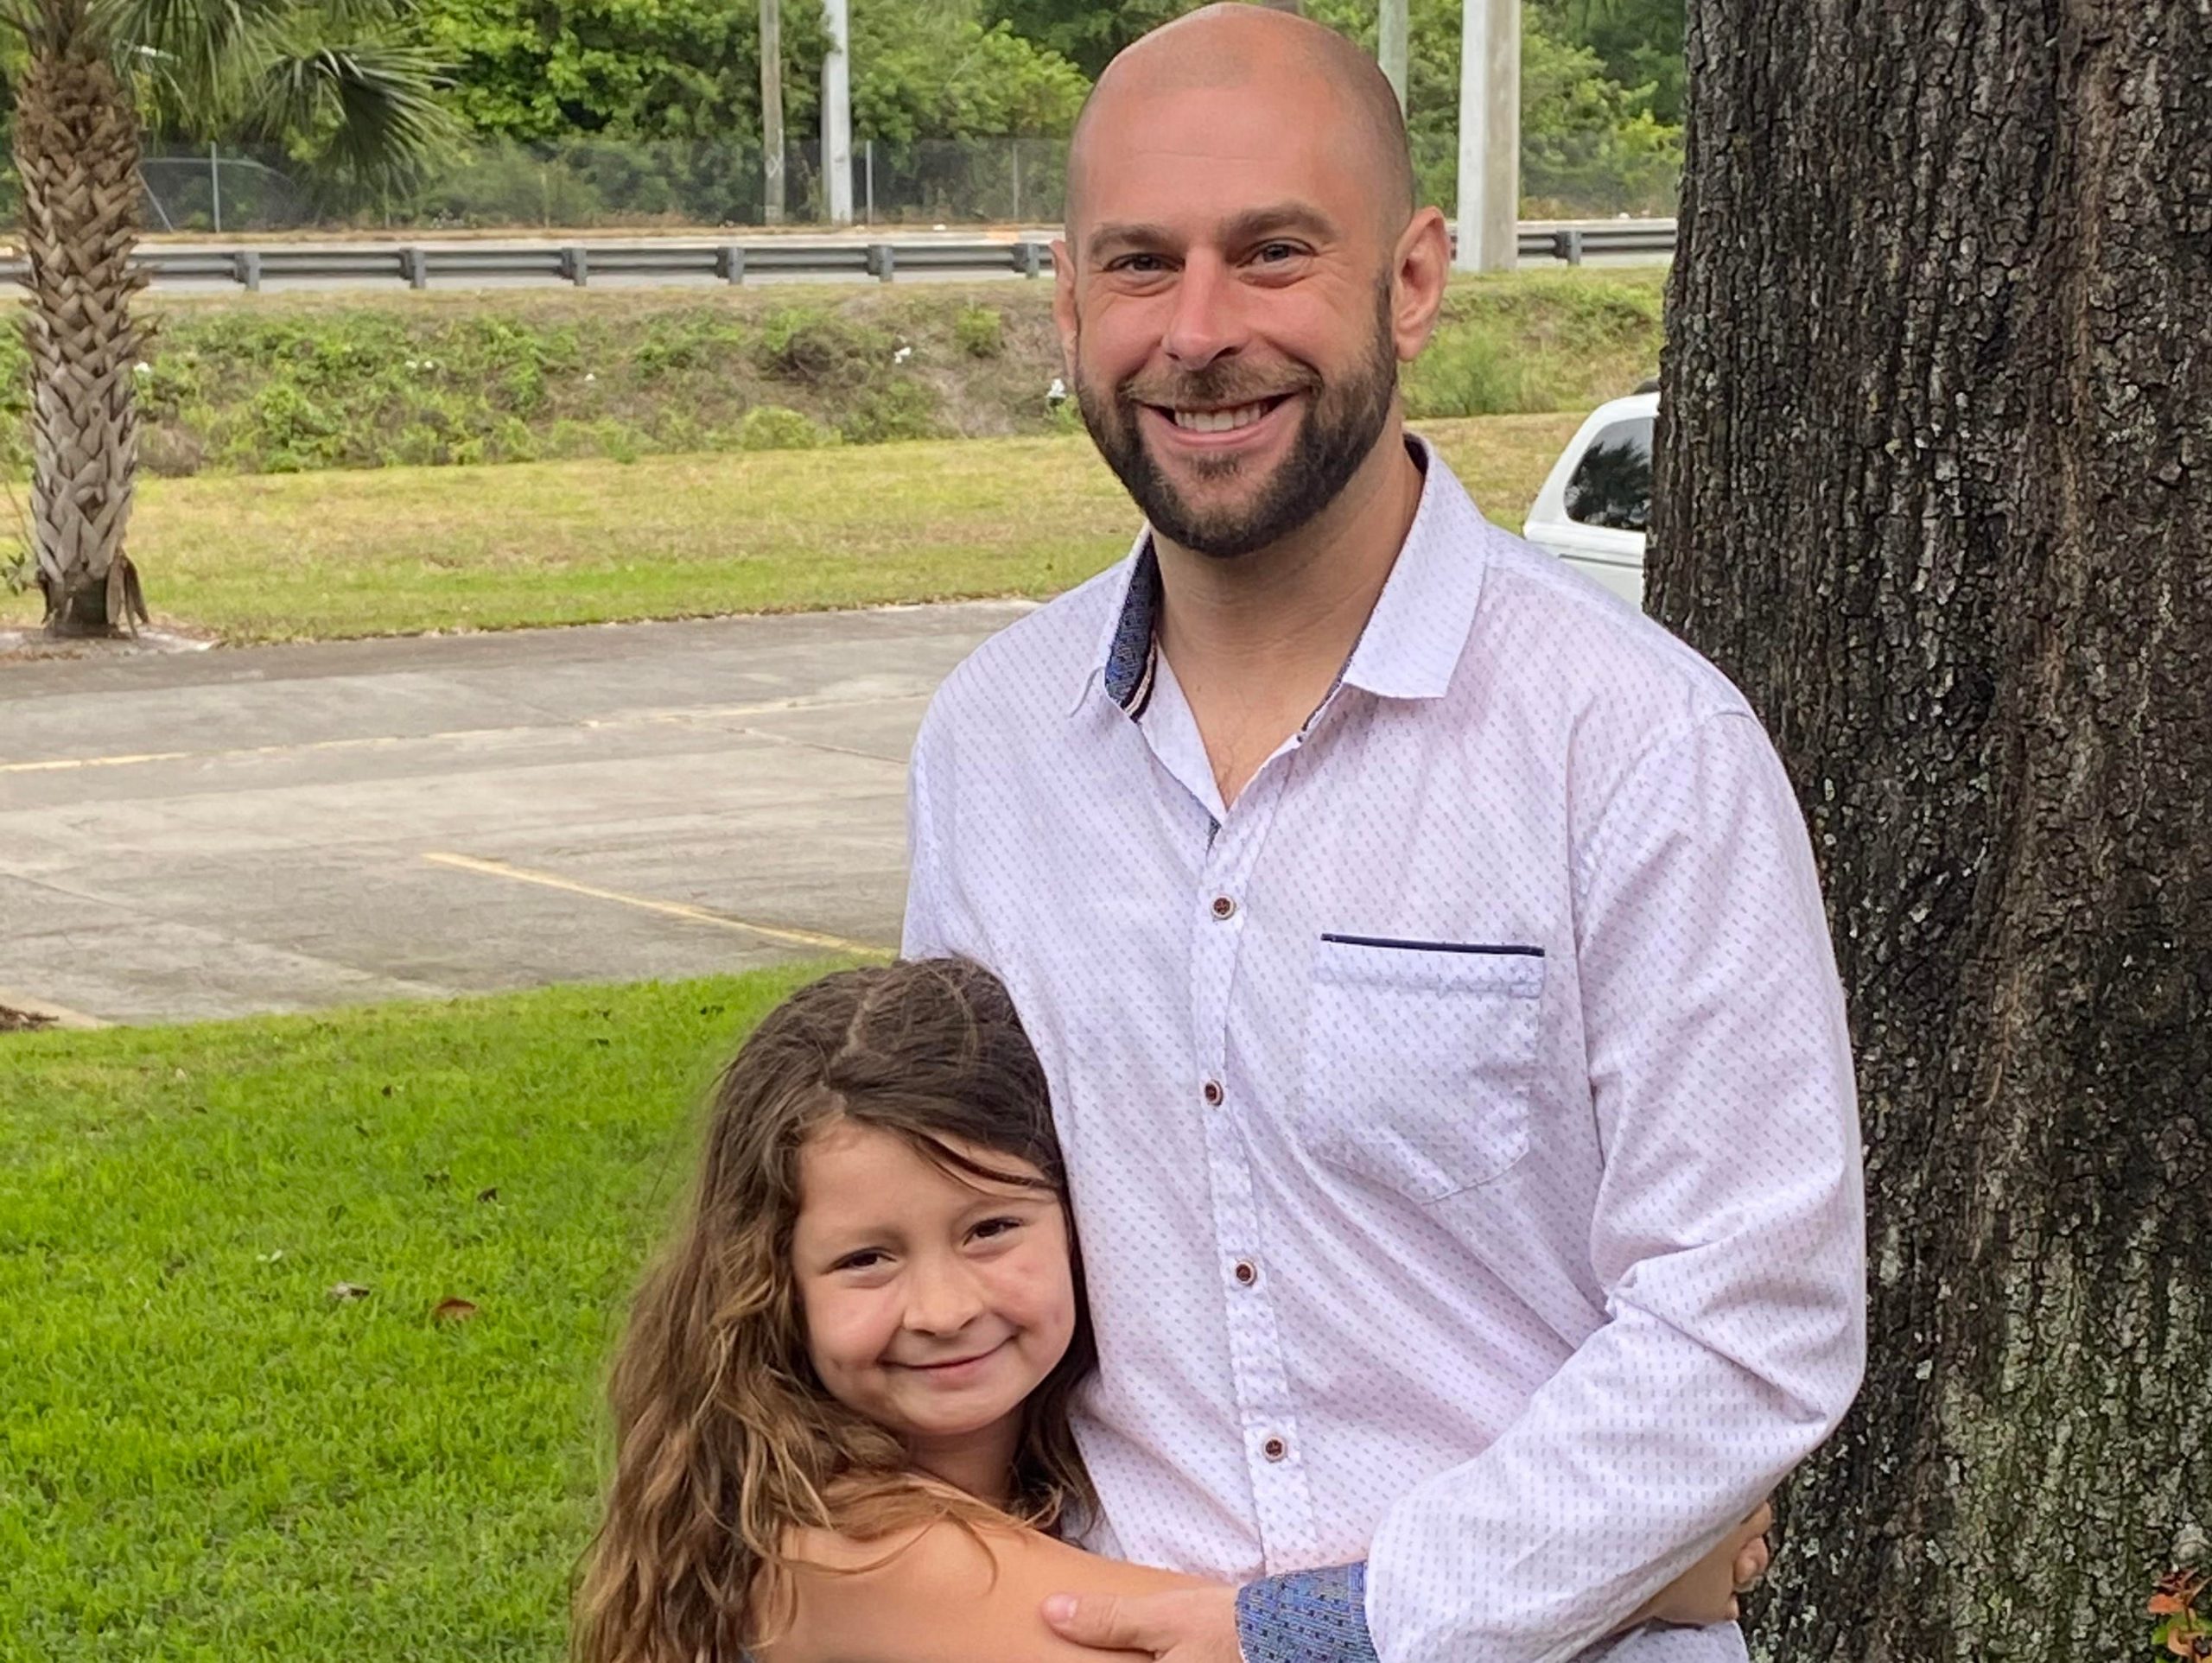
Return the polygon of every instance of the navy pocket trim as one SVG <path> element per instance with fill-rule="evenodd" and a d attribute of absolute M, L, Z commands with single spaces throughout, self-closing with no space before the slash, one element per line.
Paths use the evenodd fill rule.
<path fill-rule="evenodd" d="M 1369 936 L 1324 932 L 1319 938 L 1324 943 L 1389 949 L 1430 951 L 1473 955 L 1520 956 L 1542 959 L 1546 949 L 1536 945 L 1453 943 Z"/>

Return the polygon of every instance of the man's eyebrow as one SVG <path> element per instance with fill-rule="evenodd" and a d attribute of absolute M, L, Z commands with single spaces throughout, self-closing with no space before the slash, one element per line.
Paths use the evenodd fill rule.
<path fill-rule="evenodd" d="M 1300 232 L 1325 242 L 1337 239 L 1340 234 L 1335 223 L 1314 206 L 1294 202 L 1267 206 L 1239 213 L 1223 224 L 1220 235 L 1225 245 L 1243 245 L 1276 233 Z M 1107 249 L 1116 247 L 1159 248 L 1171 244 L 1178 239 L 1166 227 L 1154 223 L 1109 222 L 1097 226 L 1085 241 L 1084 251 L 1087 260 L 1096 261 Z"/>
<path fill-rule="evenodd" d="M 1087 258 L 1096 260 L 1105 248 L 1119 245 L 1133 245 L 1140 247 L 1158 247 L 1173 241 L 1171 234 L 1165 227 L 1152 224 L 1116 222 L 1103 224 L 1093 230 L 1084 244 L 1084 253 Z"/>
<path fill-rule="evenodd" d="M 1321 241 L 1333 240 L 1340 235 L 1335 224 L 1318 209 L 1306 204 L 1292 202 L 1252 209 L 1231 218 L 1223 227 L 1224 241 L 1233 245 L 1245 244 L 1282 232 L 1301 232 Z"/>

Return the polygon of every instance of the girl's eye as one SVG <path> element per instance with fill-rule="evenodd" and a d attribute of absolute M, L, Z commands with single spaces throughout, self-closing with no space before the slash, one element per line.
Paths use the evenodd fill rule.
<path fill-rule="evenodd" d="M 831 1266 L 832 1271 L 861 1270 L 873 1268 L 882 1262 L 884 1255 L 877 1250 L 864 1250 L 842 1256 Z"/>
<path fill-rule="evenodd" d="M 1002 1217 L 986 1220 L 974 1227 L 973 1234 L 979 1238 L 987 1240 L 997 1238 L 1020 1228 L 1023 1221 L 1011 1217 Z"/>

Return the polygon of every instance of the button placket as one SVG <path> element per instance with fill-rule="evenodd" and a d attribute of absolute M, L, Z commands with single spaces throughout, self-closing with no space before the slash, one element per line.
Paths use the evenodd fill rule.
<path fill-rule="evenodd" d="M 1263 1561 L 1270 1571 L 1314 1562 L 1319 1534 L 1301 1462 L 1289 1457 L 1295 1426 L 1286 1358 L 1270 1291 L 1259 1273 L 1257 1248 L 1263 1250 L 1244 1121 L 1228 1057 L 1229 1000 L 1242 941 L 1250 876 L 1290 771 L 1279 758 L 1254 778 L 1213 837 L 1201 862 L 1191 945 L 1192 1028 L 1217 1250 L 1228 1273 L 1222 1287 L 1236 1410 L 1244 1434 Z M 1267 1454 L 1268 1440 L 1276 1440 L 1279 1453 Z"/>

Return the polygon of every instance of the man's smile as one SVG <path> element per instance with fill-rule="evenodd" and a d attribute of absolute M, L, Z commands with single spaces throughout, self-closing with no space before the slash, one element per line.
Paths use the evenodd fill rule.
<path fill-rule="evenodd" d="M 1195 432 L 1228 432 L 1254 424 L 1286 400 L 1288 395 L 1281 395 L 1232 407 L 1220 408 L 1172 408 L 1167 411 L 1177 428 Z"/>

